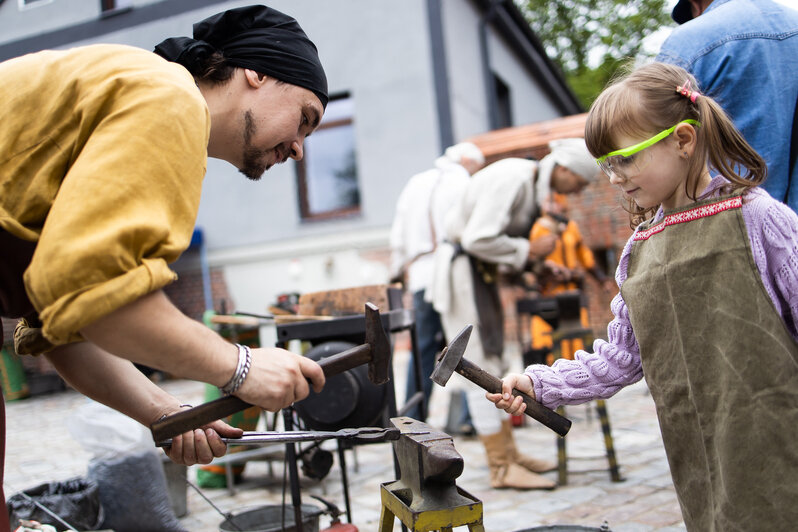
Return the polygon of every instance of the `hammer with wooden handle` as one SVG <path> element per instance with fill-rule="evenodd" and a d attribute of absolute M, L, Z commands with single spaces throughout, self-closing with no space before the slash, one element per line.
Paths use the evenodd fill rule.
<path fill-rule="evenodd" d="M 468 325 L 456 335 L 448 347 L 444 349 L 438 358 L 437 364 L 430 377 L 432 381 L 443 387 L 455 371 L 487 391 L 491 393 L 502 393 L 502 380 L 486 372 L 463 357 L 465 349 L 451 348 L 462 343 L 467 343 L 473 327 Z M 517 390 L 513 390 L 513 395 L 522 397 L 526 405 L 525 413 L 551 429 L 561 436 L 565 436 L 569 430 L 572 424 L 570 420 L 545 407 L 531 397 Z"/>
<path fill-rule="evenodd" d="M 323 359 L 318 362 L 327 378 L 367 363 L 369 380 L 376 385 L 384 384 L 389 378 L 389 368 L 391 357 L 391 349 L 389 340 L 381 322 L 378 308 L 370 302 L 365 304 L 365 343 Z M 154 441 L 159 442 L 197 428 L 245 409 L 252 405 L 235 396 L 226 396 L 177 413 L 157 421 L 150 426 Z"/>

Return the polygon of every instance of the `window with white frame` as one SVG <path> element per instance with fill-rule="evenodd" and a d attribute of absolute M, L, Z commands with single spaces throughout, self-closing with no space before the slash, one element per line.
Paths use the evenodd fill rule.
<path fill-rule="evenodd" d="M 18 5 L 20 10 L 22 10 L 34 7 L 39 7 L 37 6 L 48 4 L 53 2 L 53 0 L 18 0 Z"/>
<path fill-rule="evenodd" d="M 301 218 L 305 221 L 327 219 L 354 215 L 360 213 L 360 195 L 357 170 L 357 163 L 353 116 L 354 112 L 354 103 L 352 98 L 347 95 L 329 100 L 322 122 L 317 129 L 304 143 L 304 158 L 296 164 L 298 196 Z"/>
<path fill-rule="evenodd" d="M 113 12 L 117 12 L 121 10 L 125 10 L 132 7 L 133 0 L 100 0 L 101 10 L 102 14 L 107 14 Z"/>

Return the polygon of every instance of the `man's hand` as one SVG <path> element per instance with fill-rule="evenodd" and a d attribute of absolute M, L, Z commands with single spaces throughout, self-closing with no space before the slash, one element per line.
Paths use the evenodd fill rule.
<path fill-rule="evenodd" d="M 502 381 L 502 393 L 486 393 L 486 398 L 495 404 L 497 408 L 502 409 L 513 415 L 521 415 L 526 409 L 526 405 L 521 397 L 514 396 L 512 392 L 514 388 L 528 395 L 534 399 L 535 398 L 531 379 L 527 376 L 523 374 L 508 374 Z"/>
<path fill-rule="evenodd" d="M 238 349 L 209 328 L 181 313 L 160 290 L 122 307 L 80 330 L 83 336 L 117 356 L 185 378 L 202 381 L 220 387 L 225 385 L 235 373 L 238 356 Z M 325 381 L 322 369 L 316 362 L 283 349 L 271 347 L 251 350 L 251 366 L 246 378 L 235 395 L 247 402 L 270 411 L 277 411 L 309 395 L 309 379 L 315 391 L 321 391 Z"/>
<path fill-rule="evenodd" d="M 243 436 L 243 430 L 233 427 L 222 421 L 216 421 L 192 432 L 185 433 L 172 438 L 172 446 L 164 449 L 166 454 L 173 462 L 188 466 L 199 464 L 208 464 L 216 457 L 221 457 L 226 453 L 227 447 L 220 437 L 237 438 Z"/>
<path fill-rule="evenodd" d="M 556 234 L 547 234 L 534 239 L 530 242 L 528 255 L 528 259 L 531 261 L 539 260 L 546 257 L 555 249 L 558 238 Z"/>
<path fill-rule="evenodd" d="M 321 391 L 325 383 L 325 378 L 322 368 L 313 360 L 280 348 L 260 348 L 252 350 L 252 366 L 246 379 L 235 395 L 245 401 L 269 411 L 275 412 L 307 397 L 310 390 L 310 382 L 317 393 Z"/>
<path fill-rule="evenodd" d="M 541 281 L 546 283 L 553 282 L 563 283 L 571 280 L 571 270 L 552 260 L 545 260 L 539 276 Z"/>
<path fill-rule="evenodd" d="M 190 406 L 180 406 L 180 401 L 152 382 L 130 362 L 117 357 L 90 343 L 85 342 L 59 346 L 46 355 L 62 377 L 80 392 L 134 419 L 146 427 L 162 416 L 173 414 Z M 207 464 L 215 457 L 222 456 L 226 451 L 226 445 L 219 437 L 240 437 L 244 432 L 219 420 L 195 431 L 180 435 L 173 439 L 173 446 L 165 453 L 176 463 L 191 465 L 199 463 Z"/>

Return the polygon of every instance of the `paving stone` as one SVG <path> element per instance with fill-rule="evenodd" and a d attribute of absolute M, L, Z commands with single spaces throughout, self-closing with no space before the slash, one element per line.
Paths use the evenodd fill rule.
<path fill-rule="evenodd" d="M 592 404 L 568 407 L 566 414 L 575 423 L 566 440 L 569 457 L 568 484 L 552 491 L 491 490 L 484 450 L 478 438 L 454 436 L 455 447 L 465 460 L 465 469 L 456 484 L 483 502 L 485 527 L 488 532 L 512 532 L 540 526 L 572 524 L 598 528 L 605 520 L 614 532 L 684 531 L 662 444 L 653 403 L 643 381 L 625 389 L 607 401 L 617 457 L 624 483 L 610 481 L 601 429 Z M 85 475 L 91 455 L 72 438 L 67 428 L 70 414 L 88 400 L 72 390 L 7 403 L 6 494 L 47 482 Z M 381 508 L 379 484 L 395 480 L 391 444 L 374 444 L 346 452 L 348 483 L 354 525 L 364 532 L 378 529 Z M 225 514 L 266 505 L 291 504 L 290 485 L 283 485 L 283 462 L 268 463 L 255 461 L 248 464 L 233 496 L 225 489 L 202 489 L 202 493 Z M 531 419 L 513 431 L 520 451 L 556 462 L 556 435 Z M 179 521 L 190 532 L 217 531 L 224 517 L 195 491 L 187 488 L 188 514 Z M 304 503 L 322 505 L 310 495 L 321 496 L 345 510 L 340 468 L 336 458 L 332 470 L 323 481 L 302 478 L 301 496 Z M 189 404 L 203 403 L 205 384 L 172 379 L 161 386 Z M 448 404 L 444 389 L 434 386 L 429 423 L 440 430 L 444 426 Z M 403 394 L 406 356 L 399 351 L 394 358 L 395 388 Z M 188 480 L 196 479 L 197 466 L 189 468 Z M 329 526 L 329 517 L 321 516 L 321 527 Z M 556 471 L 545 475 L 556 480 Z M 397 522 L 393 530 L 401 530 Z"/>

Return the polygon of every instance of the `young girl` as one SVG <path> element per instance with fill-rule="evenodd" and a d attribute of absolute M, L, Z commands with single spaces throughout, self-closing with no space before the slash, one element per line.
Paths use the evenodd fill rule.
<path fill-rule="evenodd" d="M 673 479 L 686 527 L 692 531 L 759 530 L 794 530 L 798 519 L 798 248 L 798 215 L 757 187 L 767 174 L 764 161 L 745 141 L 716 102 L 697 92 L 695 79 L 679 67 L 656 63 L 645 66 L 607 88 L 590 108 L 584 139 L 599 165 L 628 201 L 634 232 L 623 251 L 615 277 L 620 291 L 611 304 L 614 317 L 608 328 L 608 340 L 596 340 L 593 353 L 578 351 L 574 360 L 559 360 L 551 367 L 536 364 L 503 379 L 503 393 L 486 395 L 497 407 L 515 415 L 524 411 L 524 403 L 509 394 L 513 388 L 532 394 L 548 408 L 608 397 L 645 376 L 655 404 Z"/>

